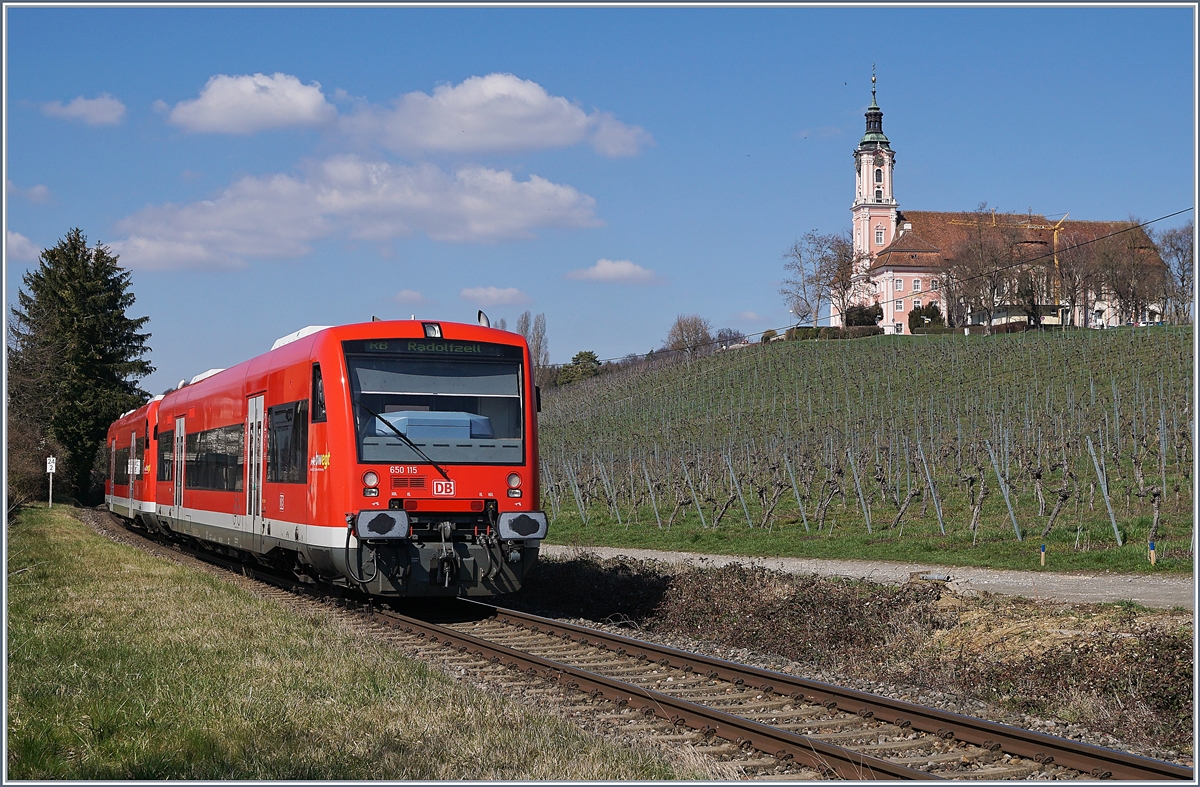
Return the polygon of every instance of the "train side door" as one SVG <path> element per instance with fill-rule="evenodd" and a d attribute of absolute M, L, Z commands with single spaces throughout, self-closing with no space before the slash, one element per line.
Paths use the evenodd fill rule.
<path fill-rule="evenodd" d="M 110 460 L 108 480 L 108 500 L 110 511 L 115 503 L 115 489 L 116 449 L 117 441 L 114 437 L 111 443 Z"/>
<path fill-rule="evenodd" d="M 131 520 L 134 516 L 135 482 L 136 477 L 135 470 L 140 469 L 137 467 L 138 445 L 138 436 L 135 430 L 130 437 L 128 498 L 129 514 Z"/>
<path fill-rule="evenodd" d="M 186 420 L 185 416 L 178 416 L 175 421 L 173 460 L 173 475 L 174 489 L 173 496 L 174 516 L 177 520 L 182 518 L 183 491 L 184 485 L 185 451 L 186 443 L 185 424 Z"/>
<path fill-rule="evenodd" d="M 264 443 L 264 395 L 259 395 L 248 398 L 246 430 L 245 463 L 247 476 L 245 477 L 247 529 L 250 534 L 261 533 L 263 508 L 262 499 L 262 488 L 264 473 L 263 451 Z"/>

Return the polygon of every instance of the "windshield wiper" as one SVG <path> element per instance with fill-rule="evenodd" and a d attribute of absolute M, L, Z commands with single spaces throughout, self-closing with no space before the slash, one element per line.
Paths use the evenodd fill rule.
<path fill-rule="evenodd" d="M 372 416 L 380 421 L 399 437 L 421 457 L 433 466 L 447 481 L 451 480 L 449 476 L 441 466 L 429 457 L 414 443 L 402 432 L 381 416 L 373 411 L 360 401 L 354 399 L 354 403 L 360 406 Z"/>

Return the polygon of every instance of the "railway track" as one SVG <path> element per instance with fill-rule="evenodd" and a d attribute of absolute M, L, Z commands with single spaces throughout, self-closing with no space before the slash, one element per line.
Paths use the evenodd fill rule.
<path fill-rule="evenodd" d="M 701 753 L 736 755 L 746 766 L 771 771 L 771 778 L 920 779 L 1062 779 L 1195 780 L 1191 768 L 902 701 L 723 660 L 479 602 L 461 600 L 457 609 L 415 616 L 382 609 L 351 594 L 338 593 L 339 601 L 381 635 L 419 654 L 439 656 L 443 663 L 467 665 L 494 672 L 507 670 L 517 682 L 528 682 L 532 691 L 582 692 L 581 710 L 623 732 L 654 730 L 656 739 L 692 745 Z M 182 554 L 229 569 L 273 588 L 274 592 L 311 602 L 328 603 L 330 594 L 292 579 L 262 572 L 224 556 L 186 551 Z M 163 555 L 162 544 L 122 527 L 120 532 L 158 547 L 155 552 Z"/>

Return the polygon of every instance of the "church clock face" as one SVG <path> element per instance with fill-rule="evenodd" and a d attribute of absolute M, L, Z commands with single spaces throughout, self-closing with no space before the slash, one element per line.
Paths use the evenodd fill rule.
<path fill-rule="evenodd" d="M 873 162 L 875 166 L 882 166 L 884 163 L 884 158 L 880 155 L 876 154 L 874 157 Z"/>

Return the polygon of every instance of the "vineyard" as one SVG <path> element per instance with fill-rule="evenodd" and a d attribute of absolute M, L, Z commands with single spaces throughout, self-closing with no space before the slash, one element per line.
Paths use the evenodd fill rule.
<path fill-rule="evenodd" d="M 1155 542 L 1158 568 L 1190 570 L 1192 531 L 1192 329 L 1165 327 L 977 336 L 878 337 L 845 341 L 789 341 L 729 350 L 697 358 L 652 361 L 546 392 L 540 424 L 543 505 L 553 515 L 552 538 L 561 542 L 768 554 L 938 560 L 946 562 L 1027 566 L 1045 542 L 1057 567 L 1148 568 L 1149 542 Z"/>

